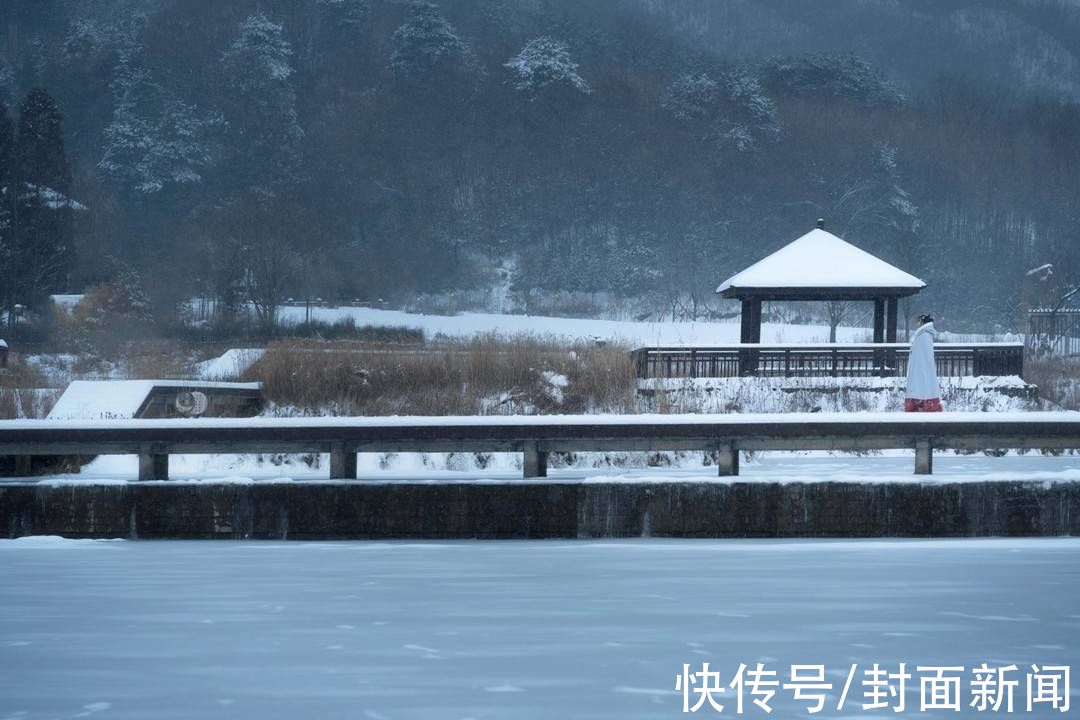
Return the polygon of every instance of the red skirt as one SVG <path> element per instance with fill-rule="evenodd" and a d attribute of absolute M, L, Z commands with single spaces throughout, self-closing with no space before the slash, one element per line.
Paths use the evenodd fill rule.
<path fill-rule="evenodd" d="M 923 400 L 910 398 L 906 398 L 904 402 L 904 412 L 942 412 L 943 410 L 941 403 L 940 398 L 934 398 Z"/>

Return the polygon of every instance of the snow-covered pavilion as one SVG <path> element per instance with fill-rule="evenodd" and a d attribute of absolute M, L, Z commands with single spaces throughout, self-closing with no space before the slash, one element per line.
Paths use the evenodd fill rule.
<path fill-rule="evenodd" d="M 761 304 L 766 301 L 867 301 L 874 303 L 874 343 L 897 342 L 897 311 L 899 298 L 914 295 L 927 285 L 924 281 L 856 247 L 824 229 L 824 221 L 819 219 L 814 229 L 723 282 L 715 291 L 723 297 L 742 300 L 740 343 L 761 343 Z"/>

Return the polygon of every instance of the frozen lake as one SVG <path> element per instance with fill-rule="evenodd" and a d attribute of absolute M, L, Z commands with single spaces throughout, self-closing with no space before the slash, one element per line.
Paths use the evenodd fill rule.
<path fill-rule="evenodd" d="M 905 541 L 679 541 L 383 543 L 177 542 L 76 541 L 30 538 L 0 542 L 0 720 L 42 718 L 373 718 L 673 718 L 686 716 L 674 681 L 686 662 L 694 672 L 708 661 L 727 686 L 740 663 L 764 663 L 786 683 L 791 664 L 823 664 L 832 689 L 820 717 L 920 716 L 917 665 L 963 665 L 962 712 L 931 710 L 923 716 L 986 717 L 967 707 L 971 667 L 1017 664 L 1016 714 L 1060 718 L 1062 713 L 1042 706 L 1027 714 L 1024 672 L 1032 665 L 1076 665 L 1080 643 L 1080 539 Z M 893 673 L 908 662 L 907 710 L 862 710 L 861 672 L 875 661 Z M 772 700 L 773 717 L 810 716 L 782 688 Z M 705 703 L 697 716 L 735 715 L 733 689 L 727 689 L 722 715 Z M 852 663 L 858 672 L 843 711 L 835 708 Z M 744 715 L 767 718 L 746 692 Z"/>

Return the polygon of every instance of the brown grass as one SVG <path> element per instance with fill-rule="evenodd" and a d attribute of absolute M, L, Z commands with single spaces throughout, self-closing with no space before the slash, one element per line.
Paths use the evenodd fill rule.
<path fill-rule="evenodd" d="M 55 400 L 55 394 L 44 391 L 48 384 L 45 377 L 33 366 L 25 362 L 22 355 L 11 353 L 7 367 L 0 369 L 0 419 L 12 419 L 28 417 L 45 417 Z"/>
<path fill-rule="evenodd" d="M 119 358 L 127 366 L 127 377 L 134 379 L 181 379 L 191 377 L 191 367 L 193 356 L 193 349 L 190 344 L 176 340 L 159 339 L 138 341 L 125 344 Z"/>
<path fill-rule="evenodd" d="M 612 412 L 630 412 L 633 406 L 634 376 L 627 349 L 619 346 L 566 345 L 547 339 L 525 336 L 505 340 L 488 336 L 421 348 L 294 341 L 275 342 L 245 376 L 263 382 L 264 396 L 275 404 L 311 414 L 420 415 Z M 563 375 L 569 382 L 561 389 L 545 378 L 545 372 Z"/>

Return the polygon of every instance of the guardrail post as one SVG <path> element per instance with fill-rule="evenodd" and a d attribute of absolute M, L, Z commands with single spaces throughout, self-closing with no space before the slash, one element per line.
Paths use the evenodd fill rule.
<path fill-rule="evenodd" d="M 538 443 L 534 442 L 526 442 L 523 448 L 523 474 L 524 478 L 547 477 L 547 452 L 540 449 Z"/>
<path fill-rule="evenodd" d="M 357 461 L 356 452 L 351 450 L 344 442 L 335 442 L 331 444 L 330 457 L 330 479 L 357 479 Z"/>
<path fill-rule="evenodd" d="M 932 474 L 933 464 L 933 450 L 930 438 L 920 438 L 916 439 L 915 448 L 916 452 L 915 457 L 915 474 L 924 475 Z"/>
<path fill-rule="evenodd" d="M 161 447 L 145 446 L 140 449 L 138 457 L 139 462 L 138 475 L 138 480 L 142 481 L 149 480 L 169 480 L 169 454 L 161 452 Z"/>
<path fill-rule="evenodd" d="M 739 452 L 732 441 L 719 444 L 717 457 L 718 477 L 739 476 Z"/>

